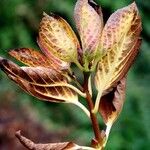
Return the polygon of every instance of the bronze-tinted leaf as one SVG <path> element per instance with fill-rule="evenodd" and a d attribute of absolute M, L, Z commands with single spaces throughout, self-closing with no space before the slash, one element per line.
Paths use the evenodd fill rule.
<path fill-rule="evenodd" d="M 42 150 L 95 150 L 94 148 L 88 147 L 80 146 L 72 142 L 55 143 L 41 144 L 37 144 L 33 142 L 29 139 L 28 139 L 25 137 L 21 135 L 20 131 L 19 130 L 17 133 L 16 131 L 16 136 L 19 140 L 25 147 L 29 149 Z"/>
<path fill-rule="evenodd" d="M 40 99 L 41 99 L 53 102 L 63 102 L 74 103 L 78 101 L 78 97 L 75 91 L 74 91 L 70 88 L 68 83 L 67 78 L 64 74 L 60 73 L 53 69 L 42 67 L 20 67 L 15 64 L 12 62 L 2 58 L 0 60 L 0 68 L 14 81 L 20 86 L 27 92 L 32 95 Z"/>
<path fill-rule="evenodd" d="M 110 16 L 109 20 L 107 22 L 103 31 L 101 42 L 101 49 L 102 49 L 107 52 L 106 53 L 101 59 L 98 65 L 95 82 L 96 84 L 97 90 L 102 92 L 102 93 L 112 87 L 122 78 L 123 78 L 128 71 L 138 53 L 138 49 L 139 49 L 141 43 L 141 39 L 139 38 L 141 31 L 141 20 L 135 3 L 132 4 L 124 8 L 120 9 Z"/>
<path fill-rule="evenodd" d="M 74 15 L 77 28 L 79 32 L 80 37 L 82 45 L 83 52 L 83 57 L 85 57 L 85 59 L 89 59 L 90 62 L 96 54 L 97 47 L 99 43 L 99 38 L 100 40 L 101 33 L 103 26 L 103 21 L 101 9 L 99 9 L 96 3 L 86 0 L 78 0 L 75 7 Z"/>
<path fill-rule="evenodd" d="M 67 69 L 69 65 L 67 65 L 67 62 L 65 67 L 64 62 L 61 61 L 54 57 L 47 58 L 45 55 L 35 50 L 27 48 L 21 48 L 19 49 L 15 49 L 10 51 L 9 54 L 26 65 L 28 66 L 35 67 L 40 66 L 45 67 L 52 68 L 58 71 L 60 71 L 64 69 Z"/>
<path fill-rule="evenodd" d="M 141 30 L 141 19 L 136 5 L 135 2 L 130 5 L 126 7 L 119 9 L 111 15 L 106 24 L 103 30 L 100 45 L 101 45 L 100 47 L 105 53 L 108 51 L 110 51 L 117 48 L 120 50 L 121 46 L 124 47 L 128 46 L 126 45 L 128 41 L 128 44 L 133 43 L 137 40 L 137 37 L 139 37 Z"/>
<path fill-rule="evenodd" d="M 41 22 L 39 32 L 39 38 L 38 40 L 43 51 L 48 57 L 52 57 L 50 56 L 53 55 L 59 58 L 64 61 L 68 62 L 72 62 L 77 61 L 77 50 L 79 47 L 79 43 L 76 36 L 69 25 L 64 19 L 60 17 L 55 15 L 51 16 L 48 16 L 48 15 L 44 13 L 44 16 Z"/>
<path fill-rule="evenodd" d="M 111 92 L 105 95 L 101 98 L 99 107 L 99 111 L 106 125 L 109 124 L 111 124 L 111 126 L 118 117 L 122 109 L 124 103 L 125 97 L 126 82 L 126 78 L 123 78 L 117 85 Z"/>
<path fill-rule="evenodd" d="M 116 84 L 123 76 L 127 74 L 127 73 L 134 61 L 139 51 L 138 51 L 141 44 L 141 39 L 138 39 L 133 47 L 130 51 L 129 54 L 127 54 L 119 64 L 119 60 L 118 62 L 118 66 L 116 62 L 115 65 L 113 62 L 111 65 L 109 58 L 110 58 L 109 54 L 107 55 L 102 59 L 101 58 L 101 62 L 99 62 L 99 64 L 95 78 L 95 83 L 98 90 L 99 92 L 101 89 L 102 93 L 102 94 L 107 93 L 107 89 L 109 92 L 109 89 L 115 86 L 116 86 Z M 110 66 L 112 67 L 111 70 L 108 70 Z"/>

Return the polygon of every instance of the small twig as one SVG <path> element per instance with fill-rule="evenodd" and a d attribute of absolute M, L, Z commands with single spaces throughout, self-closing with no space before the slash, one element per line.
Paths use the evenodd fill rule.
<path fill-rule="evenodd" d="M 86 99 L 89 107 L 91 122 L 92 120 L 92 125 L 95 136 L 95 140 L 97 140 L 98 144 L 102 145 L 103 141 L 103 139 L 101 135 L 101 131 L 99 127 L 99 124 L 96 116 L 92 111 L 94 107 L 91 95 L 90 94 L 88 88 L 89 74 L 85 73 L 84 74 L 84 91 L 86 94 Z"/>

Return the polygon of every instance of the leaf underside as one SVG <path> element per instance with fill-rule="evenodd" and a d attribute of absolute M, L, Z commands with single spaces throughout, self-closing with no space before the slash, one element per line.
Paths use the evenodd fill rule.
<path fill-rule="evenodd" d="M 121 80 L 127 73 L 129 69 L 137 55 L 139 51 L 138 50 L 140 46 L 141 42 L 141 39 L 139 38 L 141 30 L 141 22 L 135 3 L 132 4 L 124 8 L 117 11 L 113 14 L 111 15 L 106 24 L 103 31 L 101 39 L 101 48 L 102 50 L 107 52 L 106 53 L 101 59 L 98 65 L 98 66 L 95 79 L 95 83 L 98 91 L 103 91 L 103 95 L 108 90 L 113 87 L 116 86 L 117 82 Z"/>
<path fill-rule="evenodd" d="M 7 74 L 9 78 L 16 82 L 20 87 L 28 93 L 40 99 L 49 101 L 54 102 L 65 102 L 72 103 L 76 101 L 78 101 L 78 97 L 76 93 L 71 89 L 67 87 L 63 86 L 63 84 L 67 84 L 67 79 L 62 73 L 58 72 L 55 70 L 50 68 L 40 67 L 20 67 L 12 62 L 6 59 L 2 58 L 0 58 L 0 68 Z"/>

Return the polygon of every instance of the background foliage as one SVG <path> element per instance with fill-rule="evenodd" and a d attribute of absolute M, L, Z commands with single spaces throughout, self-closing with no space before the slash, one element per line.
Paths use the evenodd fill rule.
<path fill-rule="evenodd" d="M 150 136 L 149 132 L 150 124 L 150 101 L 150 45 L 149 41 L 150 37 L 150 19 L 149 15 L 150 5 L 150 0 L 141 1 L 143 0 L 136 0 L 143 22 L 143 30 L 142 35 L 143 41 L 139 55 L 134 65 L 129 73 L 126 102 L 120 117 L 113 127 L 106 149 L 111 150 L 148 150 L 150 146 Z M 7 54 L 10 49 L 22 47 L 30 47 L 38 49 L 36 41 L 39 23 L 42 17 L 43 10 L 44 11 L 49 14 L 52 12 L 63 16 L 72 26 L 75 30 L 75 26 L 73 20 L 73 10 L 76 0 L 11 0 L 0 0 L 0 55 L 9 58 L 8 54 Z M 86 117 L 79 109 L 71 105 L 55 104 L 39 101 L 25 93 L 7 78 L 4 74 L 0 72 L 0 111 L 5 102 L 11 107 L 12 107 L 18 111 L 19 107 L 26 107 L 31 119 L 43 125 L 47 132 L 52 131 L 57 134 L 59 132 L 64 131 L 63 138 L 55 138 L 58 140 L 65 140 L 63 141 L 73 140 L 81 144 L 89 144 L 91 138 L 93 134 L 91 129 L 89 120 Z M 102 5 L 104 16 L 104 20 L 106 21 L 111 13 L 115 10 L 131 3 L 131 0 L 97 0 L 97 3 Z M 0 129 L 3 129 L 0 133 L 0 150 L 3 143 L 2 141 L 8 141 L 4 139 L 5 129 L 1 128 L 4 122 L 2 121 L 6 119 L 5 116 L 9 116 L 9 112 L 6 110 L 4 114 L 2 111 L 0 118 Z M 38 132 L 36 131 L 31 131 L 28 129 L 29 132 Z M 20 113 L 24 113 L 22 110 Z M 10 133 L 14 135 L 14 132 Z"/>

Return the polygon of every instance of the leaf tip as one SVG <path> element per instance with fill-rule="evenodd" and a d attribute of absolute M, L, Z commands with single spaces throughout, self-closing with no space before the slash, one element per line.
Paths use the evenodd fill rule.
<path fill-rule="evenodd" d="M 132 9 L 130 10 L 137 11 L 138 13 L 138 8 L 136 2 L 135 1 L 133 2 L 128 6 Z"/>
<path fill-rule="evenodd" d="M 134 7 L 137 7 L 136 2 L 134 0 L 130 5 Z"/>
<path fill-rule="evenodd" d="M 48 16 L 48 14 L 43 11 L 43 15 L 44 17 Z"/>
<path fill-rule="evenodd" d="M 8 60 L 2 57 L 0 57 L 0 69 L 4 71 L 5 70 L 5 66 L 9 65 L 8 64 Z"/>
<path fill-rule="evenodd" d="M 15 135 L 17 138 L 21 136 L 21 130 L 17 130 L 19 131 L 16 131 Z"/>
<path fill-rule="evenodd" d="M 1 62 L 4 58 L 0 56 L 0 64 Z"/>

